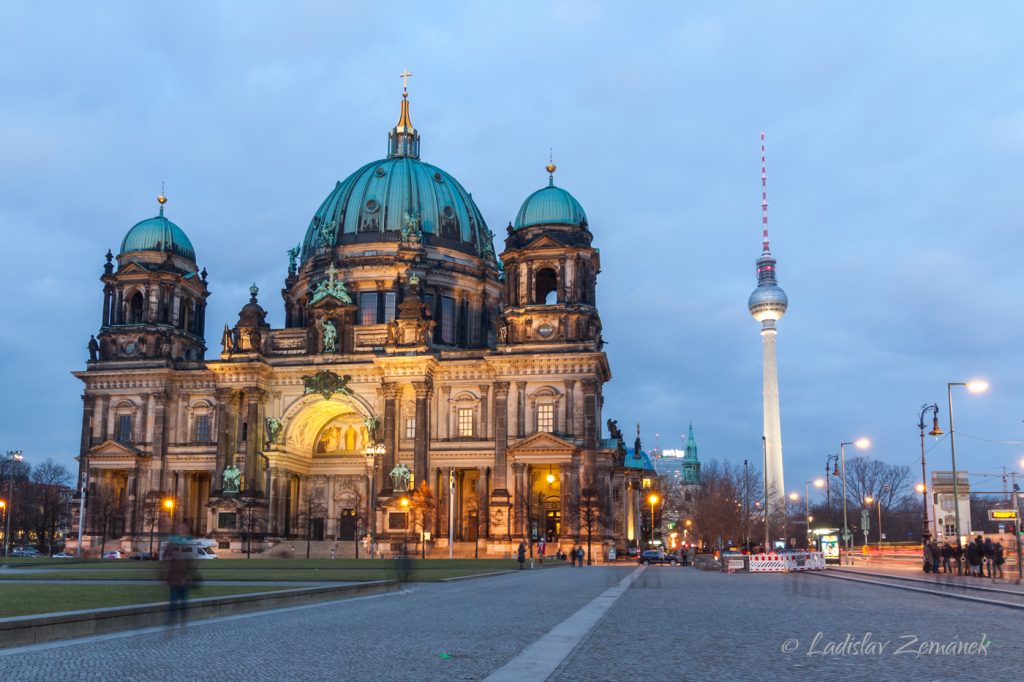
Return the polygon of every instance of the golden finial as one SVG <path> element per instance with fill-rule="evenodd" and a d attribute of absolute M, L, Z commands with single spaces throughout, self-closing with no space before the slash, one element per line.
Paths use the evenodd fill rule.
<path fill-rule="evenodd" d="M 403 97 L 407 97 L 407 88 L 408 78 L 414 75 L 406 69 L 403 69 L 403 71 L 400 75 L 403 81 Z"/>
<path fill-rule="evenodd" d="M 549 174 L 553 174 L 557 169 L 556 165 L 552 163 L 550 163 L 545 166 L 545 168 Z"/>
<path fill-rule="evenodd" d="M 161 205 L 167 203 L 167 198 L 164 193 L 165 185 L 162 180 L 161 187 L 161 191 L 157 198 L 158 203 Z"/>
<path fill-rule="evenodd" d="M 553 186 L 553 173 L 557 170 L 557 166 L 553 162 L 553 151 L 549 147 L 549 163 L 545 167 L 545 168 L 549 174 L 549 186 Z"/>

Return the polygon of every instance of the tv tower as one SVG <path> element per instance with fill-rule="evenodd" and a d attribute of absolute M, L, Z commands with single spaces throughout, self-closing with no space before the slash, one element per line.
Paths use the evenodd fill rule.
<path fill-rule="evenodd" d="M 765 503 L 775 510 L 785 504 L 785 490 L 783 476 L 782 448 L 776 351 L 776 323 L 787 311 L 788 299 L 785 293 L 777 284 L 775 267 L 777 262 L 770 252 L 768 232 L 768 212 L 764 133 L 761 132 L 762 223 L 763 233 L 762 253 L 757 260 L 757 287 L 748 299 L 748 310 L 755 320 L 761 323 L 761 333 L 763 348 L 763 427 L 766 489 L 772 500 Z"/>

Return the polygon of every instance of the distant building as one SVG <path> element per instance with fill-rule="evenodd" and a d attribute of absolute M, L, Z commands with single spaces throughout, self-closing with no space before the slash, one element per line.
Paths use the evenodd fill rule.
<path fill-rule="evenodd" d="M 954 503 L 953 474 L 948 471 L 932 471 L 931 496 L 931 503 L 928 510 L 930 526 L 938 542 L 956 543 L 956 515 Z M 960 532 L 961 536 L 968 536 L 972 535 L 970 500 L 970 484 L 967 472 L 957 472 L 957 495 L 959 502 Z"/>

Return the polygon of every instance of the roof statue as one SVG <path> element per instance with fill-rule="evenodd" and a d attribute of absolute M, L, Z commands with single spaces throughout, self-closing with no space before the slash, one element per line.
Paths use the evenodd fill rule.
<path fill-rule="evenodd" d="M 315 304 L 327 297 L 330 296 L 345 304 L 352 304 L 353 302 L 342 281 L 334 278 L 338 271 L 333 264 L 325 270 L 328 275 L 328 279 L 320 282 L 314 290 L 310 300 L 310 304 Z"/>

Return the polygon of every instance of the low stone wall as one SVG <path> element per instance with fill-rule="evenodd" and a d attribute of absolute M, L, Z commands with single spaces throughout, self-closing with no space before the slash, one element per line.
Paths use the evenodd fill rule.
<path fill-rule="evenodd" d="M 167 601 L 144 605 L 106 608 L 0 619 L 0 648 L 20 646 L 50 641 L 82 637 L 162 625 L 167 622 Z M 301 588 L 230 596 L 195 599 L 188 602 L 187 616 L 190 621 L 282 607 L 398 591 L 401 585 L 394 581 L 374 581 L 365 583 Z"/>

